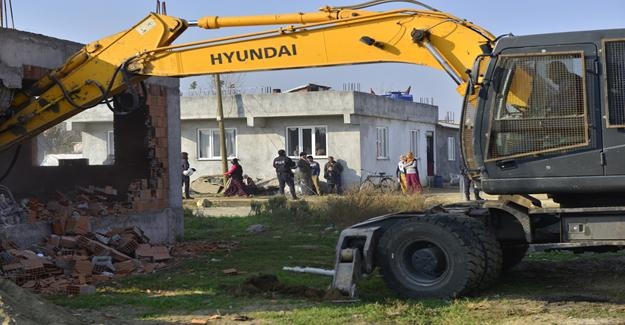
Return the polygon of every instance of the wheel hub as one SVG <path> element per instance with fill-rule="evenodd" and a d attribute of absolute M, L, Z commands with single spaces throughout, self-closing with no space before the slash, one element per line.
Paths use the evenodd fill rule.
<path fill-rule="evenodd" d="M 446 254 L 440 247 L 428 242 L 416 242 L 406 249 L 404 261 L 409 277 L 415 281 L 424 285 L 431 285 L 436 283 L 442 279 L 447 271 L 448 267 L 448 263 Z"/>

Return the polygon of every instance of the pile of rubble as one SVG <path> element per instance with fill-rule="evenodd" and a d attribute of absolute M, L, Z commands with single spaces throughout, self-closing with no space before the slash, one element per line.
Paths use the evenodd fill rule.
<path fill-rule="evenodd" d="M 164 261 L 171 259 L 168 247 L 151 245 L 141 229 L 136 227 L 123 229 L 114 229 L 106 233 L 98 233 L 87 231 L 88 223 L 81 222 L 79 217 L 76 221 L 67 222 L 70 226 L 64 229 L 66 233 L 62 235 L 54 234 L 49 237 L 44 244 L 31 250 L 19 250 L 14 244 L 5 241 L 0 244 L 0 272 L 2 277 L 10 279 L 22 287 L 36 292 L 48 294 L 56 293 L 73 295 L 94 293 L 96 283 L 138 273 L 150 273 L 165 266 Z"/>
<path fill-rule="evenodd" d="M 148 187 L 147 180 L 138 180 L 130 184 L 128 192 L 128 196 L 127 200 L 120 200 L 117 190 L 110 186 L 100 187 L 91 186 L 85 187 L 76 187 L 76 190 L 64 193 L 56 191 L 56 198 L 45 203 L 34 198 L 23 200 L 22 205 L 26 211 L 26 222 L 33 223 L 40 221 L 48 221 L 54 223 L 57 228 L 61 224 L 74 222 L 70 219 L 74 219 L 82 225 L 88 224 L 88 217 L 111 216 L 116 216 L 132 212 L 143 212 L 150 203 L 152 196 L 152 191 Z"/>

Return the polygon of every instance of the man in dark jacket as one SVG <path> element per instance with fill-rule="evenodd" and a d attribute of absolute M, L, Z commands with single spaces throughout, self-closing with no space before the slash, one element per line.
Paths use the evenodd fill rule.
<path fill-rule="evenodd" d="M 301 187 L 303 195 L 307 195 L 312 194 L 313 190 L 312 191 L 311 176 L 311 168 L 310 163 L 307 158 L 307 153 L 302 151 L 299 155 L 300 158 L 297 163 L 298 173 L 298 183 Z"/>
<path fill-rule="evenodd" d="M 279 190 L 280 194 L 284 194 L 284 190 L 285 184 L 289 186 L 291 195 L 293 199 L 297 199 L 295 192 L 292 168 L 293 170 L 296 166 L 295 163 L 287 156 L 285 150 L 278 150 L 278 157 L 275 158 L 273 162 L 273 167 L 275 168 L 277 176 L 279 183 Z"/>
<path fill-rule="evenodd" d="M 188 155 L 185 151 L 181 153 L 182 159 L 181 161 L 182 165 L 182 184 L 184 188 L 184 198 L 187 199 L 193 199 L 190 195 L 190 176 L 191 170 L 190 165 L 188 159 Z"/>
<path fill-rule="evenodd" d="M 327 162 L 324 167 L 324 177 L 327 181 L 330 188 L 330 193 L 341 194 L 342 192 L 342 183 L 341 174 L 343 170 L 343 166 L 339 162 L 335 160 L 333 156 L 329 156 Z"/>

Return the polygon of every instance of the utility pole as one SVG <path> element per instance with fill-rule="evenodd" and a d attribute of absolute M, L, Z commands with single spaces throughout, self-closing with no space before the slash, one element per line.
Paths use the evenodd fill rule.
<path fill-rule="evenodd" d="M 220 137 L 220 150 L 222 169 L 222 174 L 228 171 L 227 161 L 227 157 L 226 138 L 225 129 L 223 117 L 223 106 L 220 75 L 218 74 L 214 74 L 214 80 L 216 93 L 217 103 L 217 114 L 216 118 L 218 125 Z M 224 174 L 223 179 L 224 189 L 228 180 Z"/>

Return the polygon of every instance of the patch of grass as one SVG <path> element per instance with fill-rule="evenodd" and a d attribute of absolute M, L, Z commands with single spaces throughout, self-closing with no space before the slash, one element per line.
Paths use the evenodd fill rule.
<path fill-rule="evenodd" d="M 327 197 L 324 212 L 328 219 L 341 226 L 347 226 L 352 225 L 370 218 L 390 213 L 404 212 L 409 211 L 422 211 L 438 203 L 422 195 L 412 195 L 386 194 L 375 191 L 353 191 L 344 195 Z"/>

